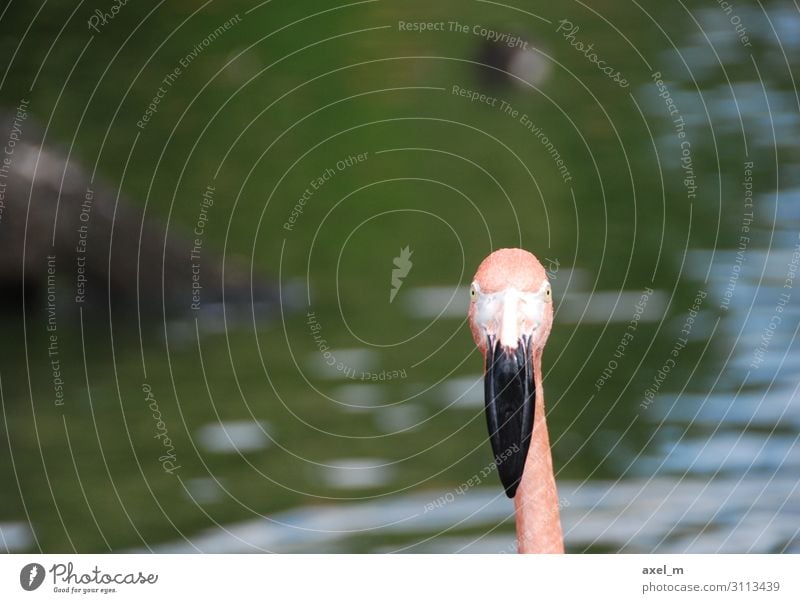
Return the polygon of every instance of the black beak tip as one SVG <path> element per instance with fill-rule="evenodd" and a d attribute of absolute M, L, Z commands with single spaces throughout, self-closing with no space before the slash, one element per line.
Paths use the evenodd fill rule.
<path fill-rule="evenodd" d="M 485 393 L 486 415 L 492 449 L 495 457 L 495 465 L 506 494 L 510 498 L 514 498 L 521 481 L 532 433 L 534 405 L 536 394 L 533 373 L 533 356 L 529 340 L 522 339 L 514 352 L 503 351 L 491 338 L 488 343 L 490 352 L 486 357 Z"/>
<path fill-rule="evenodd" d="M 505 487 L 505 492 L 508 498 L 513 499 L 515 496 L 519 485 L 519 481 L 516 481 L 506 486 Z"/>

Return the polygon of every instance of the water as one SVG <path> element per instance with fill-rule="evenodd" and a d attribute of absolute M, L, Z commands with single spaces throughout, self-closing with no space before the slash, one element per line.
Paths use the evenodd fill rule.
<path fill-rule="evenodd" d="M 55 405 L 45 305 L 6 312 L 1 320 L 0 373 L 4 454 L 0 456 L 0 551 L 513 553 L 513 508 L 493 474 L 463 488 L 492 462 L 483 413 L 482 363 L 465 323 L 470 278 L 480 259 L 499 246 L 525 246 L 542 258 L 554 290 L 557 317 L 544 357 L 545 393 L 566 545 L 569 552 L 800 552 L 800 353 L 798 349 L 800 234 L 800 100 L 794 85 L 800 16 L 790 4 L 736 5 L 734 14 L 747 28 L 748 46 L 725 11 L 713 5 L 686 12 L 667 5 L 645 13 L 605 6 L 602 13 L 627 39 L 581 7 L 539 7 L 542 21 L 491 5 L 432 6 L 417 2 L 339 8 L 249 46 L 277 27 L 307 16 L 308 6 L 209 6 L 184 27 L 185 7 L 164 7 L 102 72 L 144 9 L 129 3 L 66 78 L 88 38 L 81 18 L 69 23 L 34 83 L 45 51 L 68 16 L 51 7 L 42 11 L 0 87 L 3 108 L 30 99 L 32 119 L 49 126 L 44 164 L 24 162 L 24 173 L 53 185 L 74 137 L 71 156 L 134 203 L 177 232 L 192 232 L 202 192 L 213 181 L 217 191 L 203 231 L 203 253 L 222 253 L 276 284 L 285 306 L 208 303 L 196 314 L 142 317 L 118 307 L 77 308 L 70 300 L 75 267 L 59 259 L 57 332 L 65 404 Z M 471 33 L 400 34 L 397 20 L 455 20 L 523 33 L 549 68 L 536 70 L 536 86 L 484 80 L 472 64 L 482 40 Z M 162 79 L 194 45 L 237 11 L 245 18 L 182 71 L 145 129 L 135 127 Z M 578 35 L 631 82 L 620 88 L 555 30 L 564 17 L 581 27 Z M 31 8 L 12 5 L 3 18 L 25 32 Z M 498 98 L 497 106 L 452 94 L 454 84 Z M 19 40 L 8 35 L 0 49 L 9 58 Z M 137 78 L 142 59 L 167 40 Z M 659 71 L 675 114 L 654 81 Z M 569 180 L 559 171 L 554 151 L 569 171 Z M 0 230 L 12 223 L 6 206 Z"/>

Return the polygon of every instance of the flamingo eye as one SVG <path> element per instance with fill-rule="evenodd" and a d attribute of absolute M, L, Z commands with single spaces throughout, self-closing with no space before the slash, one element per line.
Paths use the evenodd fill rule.
<path fill-rule="evenodd" d="M 470 289 L 470 297 L 473 301 L 476 298 L 477 294 L 476 290 L 474 285 L 472 285 Z"/>
<path fill-rule="evenodd" d="M 551 286 L 548 284 L 545 291 L 545 297 L 548 299 L 550 299 L 552 294 Z"/>

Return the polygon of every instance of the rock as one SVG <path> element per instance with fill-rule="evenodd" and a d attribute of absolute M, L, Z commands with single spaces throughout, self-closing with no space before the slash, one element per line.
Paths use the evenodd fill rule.
<path fill-rule="evenodd" d="M 204 242 L 201 252 L 193 255 L 194 239 L 178 227 L 168 231 L 162 222 L 144 215 L 144 204 L 118 197 L 115 188 L 96 180 L 73 159 L 68 162 L 64 151 L 49 145 L 41 146 L 42 131 L 23 105 L 14 112 L 0 110 L 0 171 L 0 284 L 4 309 L 21 309 L 23 296 L 28 308 L 43 308 L 48 294 L 55 293 L 60 305 L 106 310 L 110 306 L 113 313 L 138 313 L 145 317 L 178 316 L 221 310 L 224 292 L 224 306 L 235 306 L 239 316 L 249 316 L 252 302 L 259 320 L 278 314 L 277 287 L 259 277 L 251 279 L 248 262 L 227 257 L 223 271 L 222 258 Z M 203 197 L 213 203 L 213 190 Z"/>

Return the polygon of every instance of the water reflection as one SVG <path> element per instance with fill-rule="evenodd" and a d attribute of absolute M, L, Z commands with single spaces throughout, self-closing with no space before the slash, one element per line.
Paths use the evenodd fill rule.
<path fill-rule="evenodd" d="M 352 459 L 335 459 L 327 462 L 325 467 L 320 470 L 321 477 L 330 486 L 337 489 L 363 489 L 380 487 L 390 483 L 392 479 L 392 473 L 387 460 L 374 458 L 354 458 Z"/>
<path fill-rule="evenodd" d="M 195 503 L 201 505 L 205 505 L 213 503 L 217 503 L 224 500 L 224 493 L 223 489 L 224 481 L 220 482 L 219 480 L 210 478 L 190 478 L 184 482 L 186 489 L 186 496 Z"/>
<path fill-rule="evenodd" d="M 231 159 L 220 166 L 218 220 L 208 222 L 208 235 L 253 259 L 253 270 L 280 276 L 290 305 L 277 321 L 260 320 L 267 307 L 208 305 L 195 315 L 137 329 L 129 317 L 113 323 L 60 319 L 67 408 L 52 406 L 45 319 L 34 312 L 9 318 L 1 365 L 3 418 L 14 457 L 0 460 L 7 496 L 0 500 L 0 549 L 12 552 L 39 550 L 133 550 L 227 552 L 513 552 L 513 506 L 493 480 L 459 493 L 455 487 L 491 462 L 484 424 L 481 361 L 464 326 L 471 270 L 492 247 L 524 245 L 547 258 L 557 306 L 556 322 L 545 356 L 545 386 L 568 551 L 679 552 L 800 552 L 800 419 L 799 278 L 800 172 L 796 167 L 800 106 L 786 63 L 796 72 L 800 19 L 792 6 L 777 4 L 735 7 L 753 42 L 745 46 L 726 12 L 713 6 L 693 10 L 700 27 L 675 7 L 659 6 L 659 20 L 681 33 L 668 40 L 643 21 L 629 32 L 653 68 L 645 70 L 612 30 L 588 16 L 575 21 L 631 80 L 631 98 L 610 95 L 602 75 L 556 36 L 544 48 L 566 68 L 549 63 L 546 90 L 500 87 L 492 92 L 546 125 L 574 179 L 574 189 L 547 171 L 555 156 L 505 112 L 452 96 L 451 85 L 480 86 L 458 61 L 399 59 L 376 70 L 343 68 L 340 59 L 363 54 L 475 57 L 469 38 L 351 38 L 337 52 L 297 54 L 263 75 L 280 53 L 294 52 L 297 36 L 260 50 L 230 71 L 256 76 L 212 141 L 182 140 L 176 150 L 149 130 L 138 138 L 125 185 L 152 204 L 157 216 L 189 224 L 196 218 L 192 188 L 205 189 L 212 159 L 230 142 Z M 679 138 L 650 75 L 661 71 L 691 139 L 698 194 L 687 200 Z M 141 395 L 143 381 L 154 392 L 183 471 L 177 481 L 160 470 L 152 417 Z M 676 346 L 698 291 L 705 295 L 674 369 L 643 408 L 644 393 Z M 169 147 L 165 162 L 200 155 L 190 166 L 168 165 L 167 174 L 185 173 L 189 192 L 153 177 L 150 160 Z M 370 151 L 365 164 L 332 172 L 298 210 L 296 205 L 311 179 L 353 152 Z M 318 73 L 333 73 L 251 122 L 282 86 Z M 412 247 L 412 263 L 392 304 L 387 302 L 397 250 Z M 394 22 L 401 6 L 359 8 L 370 24 Z M 129 121 L 108 138 L 114 157 L 128 158 Z M 627 351 L 617 351 L 645 290 L 651 291 Z M 333 14 L 308 35 L 319 39 L 350 22 Z M 744 203 L 743 164 L 754 162 L 752 209 Z M 97 97 L 112 107 L 129 82 L 119 79 Z M 93 105 L 92 140 L 106 140 L 104 113 Z M 221 105 L 201 98 L 197 132 Z M 605 7 L 612 23 L 630 24 L 628 9 Z M 98 169 L 111 177 L 129 168 L 105 158 Z M 75 121 L 55 119 L 54 129 L 69 141 Z M 412 9 L 431 19 L 446 8 L 429 3 Z M 43 81 L 41 107 L 62 95 Z M 215 74 L 194 65 L 214 97 Z M 29 91 L 28 79 L 12 73 L 9 85 Z M 336 143 L 303 155 L 328 135 Z M 158 64 L 159 80 L 172 64 L 166 57 Z M 256 166 L 253 154 L 276 144 Z M 70 72 L 73 57 L 64 50 L 59 56 Z M 75 149 L 91 162 L 91 144 Z M 433 161 L 427 150 L 448 148 Z M 33 31 L 37 44 L 50 34 Z M 291 135 L 274 139 L 290 123 Z M 201 353 L 206 379 L 198 379 Z M 378 155 L 387 146 L 405 151 Z M 282 227 L 294 214 L 296 229 Z M 243 137 L 225 142 L 228 130 Z"/>
<path fill-rule="evenodd" d="M 559 482 L 559 495 L 566 542 L 569 550 L 617 551 L 630 553 L 663 552 L 799 552 L 800 542 L 796 532 L 800 511 L 783 508 L 783 503 L 798 493 L 797 481 L 785 478 L 774 478 L 768 481 L 769 495 L 765 495 L 765 482 L 761 477 L 698 479 L 685 477 L 681 479 L 663 478 L 591 483 Z M 477 488 L 462 495 L 447 491 L 435 491 L 374 501 L 332 505 L 315 505 L 202 532 L 189 543 L 178 541 L 157 546 L 155 552 L 226 552 L 309 552 L 320 550 L 347 552 L 362 549 L 366 535 L 373 544 L 366 547 L 370 552 L 417 553 L 510 553 L 515 551 L 515 536 L 507 530 L 513 523 L 513 504 L 495 489 Z M 380 543 L 387 540 L 396 542 L 391 547 Z"/>
<path fill-rule="evenodd" d="M 30 550 L 34 544 L 32 535 L 29 527 L 27 523 L 23 521 L 17 522 L 0 522 L 0 552 L 13 553 L 18 553 Z"/>
<path fill-rule="evenodd" d="M 196 434 L 197 441 L 202 448 L 208 452 L 225 454 L 234 453 L 245 453 L 258 451 L 267 447 L 270 443 L 268 427 L 264 422 L 240 421 L 229 421 L 221 423 L 209 424 L 200 427 Z"/>
<path fill-rule="evenodd" d="M 378 356 L 374 350 L 367 348 L 337 349 L 330 349 L 326 349 L 315 352 L 307 356 L 305 366 L 312 376 L 321 379 L 351 379 L 355 377 L 359 377 L 361 373 L 375 370 L 378 363 Z"/>

